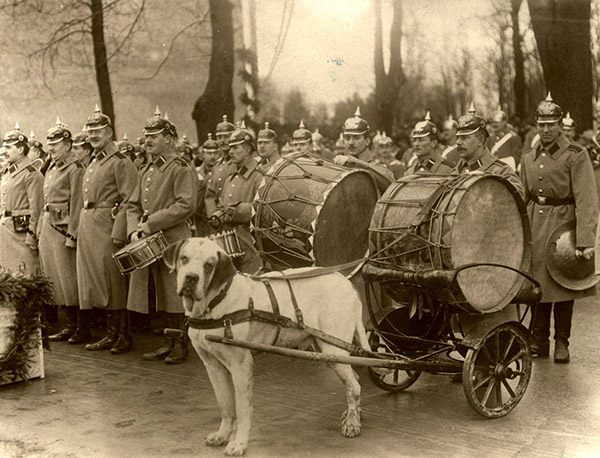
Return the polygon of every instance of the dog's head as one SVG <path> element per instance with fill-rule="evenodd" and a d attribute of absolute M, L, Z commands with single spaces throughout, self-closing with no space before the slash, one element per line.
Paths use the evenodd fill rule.
<path fill-rule="evenodd" d="M 190 238 L 171 245 L 163 252 L 163 260 L 170 269 L 177 272 L 177 292 L 183 299 L 184 308 L 186 315 L 196 319 L 207 313 L 209 303 L 222 291 L 235 275 L 236 271 L 229 255 L 213 242 L 206 238 Z"/>

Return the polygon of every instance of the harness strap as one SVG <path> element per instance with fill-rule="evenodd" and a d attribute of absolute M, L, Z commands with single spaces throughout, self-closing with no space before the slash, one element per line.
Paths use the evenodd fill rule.
<path fill-rule="evenodd" d="M 289 289 L 292 303 L 294 308 L 297 321 L 302 330 L 306 327 L 305 326 L 302 313 L 299 307 L 292 287 L 291 283 L 289 279 L 286 279 L 286 283 L 288 284 Z"/>
<path fill-rule="evenodd" d="M 281 316 L 279 306 L 275 295 L 272 287 L 267 280 L 263 279 L 262 281 L 265 286 L 268 293 L 271 304 L 272 309 L 275 316 Z M 278 325 L 275 337 L 273 342 L 273 346 L 276 343 L 281 331 L 281 327 L 282 326 Z"/>

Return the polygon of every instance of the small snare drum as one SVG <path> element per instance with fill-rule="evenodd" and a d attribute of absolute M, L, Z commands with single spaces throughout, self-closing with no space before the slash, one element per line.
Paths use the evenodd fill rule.
<path fill-rule="evenodd" d="M 230 231 L 225 231 L 217 234 L 213 234 L 209 235 L 209 239 L 213 241 L 222 249 L 233 258 L 240 257 L 244 255 L 244 251 L 242 251 L 238 237 L 236 231 L 232 230 Z"/>
<path fill-rule="evenodd" d="M 160 231 L 151 235 L 138 240 L 127 245 L 112 255 L 120 271 L 123 275 L 148 266 L 162 257 L 163 251 L 167 248 L 168 244 L 166 239 L 162 231 Z"/>

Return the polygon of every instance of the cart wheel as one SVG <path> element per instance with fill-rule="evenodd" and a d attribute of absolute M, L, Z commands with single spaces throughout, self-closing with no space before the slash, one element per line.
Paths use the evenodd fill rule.
<path fill-rule="evenodd" d="M 405 390 L 414 384 L 421 374 L 421 371 L 412 371 L 395 369 L 372 367 L 367 367 L 368 376 L 374 385 L 383 390 L 390 392 L 400 392 Z M 369 333 L 369 340 L 372 351 L 383 354 L 392 352 L 382 339 L 374 333 Z"/>
<path fill-rule="evenodd" d="M 490 331 L 475 349 L 469 349 L 463 367 L 463 389 L 468 402 L 475 411 L 488 418 L 498 418 L 507 414 L 521 401 L 529 382 L 532 369 L 532 357 L 527 335 L 519 324 L 505 323 Z"/>

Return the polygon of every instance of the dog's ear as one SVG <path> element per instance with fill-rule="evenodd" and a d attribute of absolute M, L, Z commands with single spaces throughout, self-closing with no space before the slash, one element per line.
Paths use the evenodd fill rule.
<path fill-rule="evenodd" d="M 188 239 L 183 239 L 185 240 L 180 240 L 175 243 L 168 246 L 165 250 L 162 255 L 164 263 L 168 266 L 171 272 L 175 271 L 177 259 L 181 248 Z"/>
<path fill-rule="evenodd" d="M 214 294 L 220 290 L 223 285 L 230 281 L 235 274 L 236 270 L 230 256 L 222 251 L 217 251 L 217 260 L 211 280 L 206 292 Z"/>

